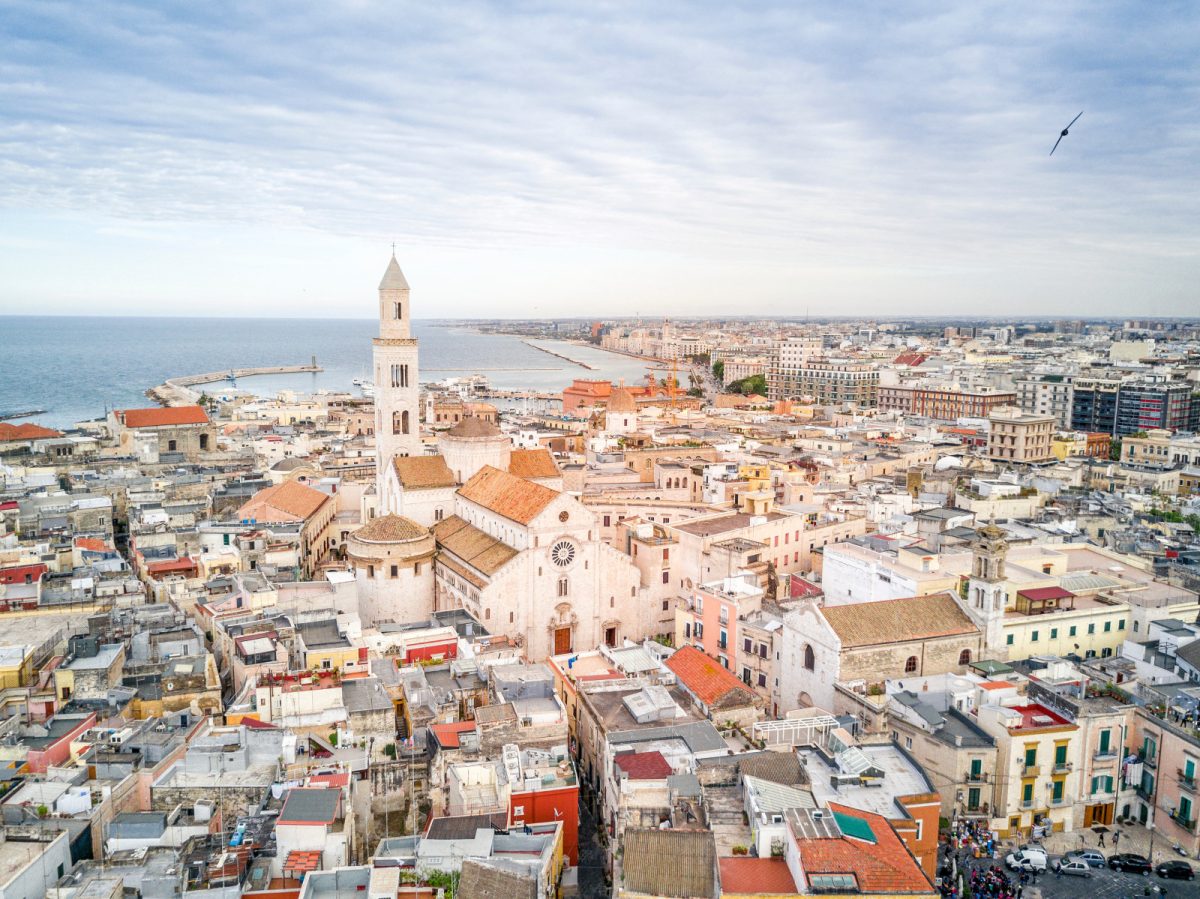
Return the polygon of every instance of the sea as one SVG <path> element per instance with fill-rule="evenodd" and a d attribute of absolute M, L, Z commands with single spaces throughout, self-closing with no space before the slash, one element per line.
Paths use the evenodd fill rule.
<path fill-rule="evenodd" d="M 0 316 L 0 416 L 36 408 L 45 412 L 16 419 L 60 428 L 103 416 L 108 409 L 151 405 L 144 391 L 173 377 L 248 367 L 309 364 L 314 356 L 323 372 L 249 377 L 215 383 L 209 391 L 215 395 L 237 391 L 270 397 L 279 392 L 358 391 L 352 382 L 358 378 L 371 379 L 371 340 L 379 328 L 376 320 L 332 319 Z M 414 321 L 413 334 L 420 342 L 420 379 L 427 383 L 474 374 L 485 375 L 493 388 L 557 392 L 579 377 L 635 383 L 646 378 L 647 364 L 636 358 L 562 340 L 526 341 L 515 335 L 486 333 L 452 322 Z"/>

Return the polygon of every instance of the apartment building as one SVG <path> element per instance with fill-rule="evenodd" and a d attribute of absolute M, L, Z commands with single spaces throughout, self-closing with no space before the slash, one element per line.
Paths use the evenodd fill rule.
<path fill-rule="evenodd" d="M 1006 408 L 993 411 L 989 416 L 988 457 L 997 461 L 1024 464 L 1038 464 L 1052 461 L 1054 457 L 1051 443 L 1055 426 L 1055 418 L 1051 415 L 1027 413 L 1016 409 Z"/>
<path fill-rule="evenodd" d="M 1011 391 L 983 388 L 967 389 L 954 386 L 912 385 L 904 386 L 896 385 L 879 388 L 879 407 L 881 411 L 890 411 L 948 421 L 954 421 L 960 418 L 988 418 L 995 409 L 1017 404 L 1017 394 Z"/>
<path fill-rule="evenodd" d="M 1073 392 L 1073 376 L 1065 374 L 1045 373 L 1033 373 L 1016 379 L 1014 385 L 1016 390 L 1018 406 L 1025 412 L 1036 415 L 1048 415 L 1053 417 L 1057 428 L 1066 429 L 1071 427 Z"/>

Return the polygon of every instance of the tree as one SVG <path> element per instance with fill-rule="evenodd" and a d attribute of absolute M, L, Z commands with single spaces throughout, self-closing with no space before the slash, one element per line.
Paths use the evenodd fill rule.
<path fill-rule="evenodd" d="M 712 364 L 712 370 L 715 378 L 719 381 L 723 381 L 724 377 L 724 360 L 718 360 Z"/>
<path fill-rule="evenodd" d="M 743 395 L 749 395 L 754 394 L 765 395 L 767 388 L 764 374 L 756 374 L 730 383 L 726 388 L 729 393 L 739 393 Z"/>

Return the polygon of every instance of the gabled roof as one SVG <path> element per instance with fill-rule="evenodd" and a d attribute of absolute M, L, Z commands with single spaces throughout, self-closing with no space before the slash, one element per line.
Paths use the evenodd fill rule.
<path fill-rule="evenodd" d="M 662 780 L 674 773 L 672 768 L 660 751 L 620 753 L 614 757 L 614 764 L 631 780 Z"/>
<path fill-rule="evenodd" d="M 560 496 L 559 492 L 492 467 L 484 465 L 458 492 L 460 496 L 497 514 L 521 524 L 528 524 L 551 503 Z"/>
<path fill-rule="evenodd" d="M 676 675 L 683 686 L 709 708 L 725 708 L 746 706 L 756 702 L 757 696 L 718 661 L 695 647 L 684 646 L 671 655 L 666 664 Z"/>
<path fill-rule="evenodd" d="M 440 547 L 489 577 L 510 561 L 518 553 L 515 549 L 470 524 L 458 516 L 451 516 L 435 524 L 432 531 Z"/>
<path fill-rule="evenodd" d="M 203 408 L 197 404 L 188 406 L 143 408 L 139 409 L 115 410 L 115 414 L 126 428 L 137 429 L 196 424 L 209 424 L 209 419 Z"/>
<path fill-rule="evenodd" d="M 978 633 L 978 628 L 962 610 L 953 596 L 946 592 L 924 596 L 822 607 L 820 611 L 841 640 L 843 648 L 877 645 Z"/>
<path fill-rule="evenodd" d="M 531 479 L 546 479 L 559 478 L 561 474 L 549 450 L 542 448 L 536 449 L 512 449 L 510 456 L 509 473 L 520 478 Z"/>
<path fill-rule="evenodd" d="M 56 437 L 61 437 L 63 433 L 29 422 L 18 424 L 13 424 L 6 422 L 0 422 L 0 442 L 29 440 Z"/>
<path fill-rule="evenodd" d="M 716 856 L 715 839 L 712 831 L 639 828 L 626 828 L 623 837 L 623 868 L 625 890 L 631 893 L 676 899 L 693 899 L 716 896 L 717 886 L 715 880 Z"/>
<path fill-rule="evenodd" d="M 915 859 L 884 817 L 879 815 L 830 802 L 829 808 L 838 827 L 829 829 L 830 835 L 804 836 L 798 835 L 792 822 L 803 869 L 809 879 L 809 884 L 796 885 L 805 893 L 813 887 L 812 877 L 823 875 L 852 875 L 856 880 L 859 893 L 933 893 L 932 885 Z"/>
<path fill-rule="evenodd" d="M 721 857 L 719 863 L 722 892 L 726 894 L 770 895 L 775 894 L 796 895 L 797 889 L 786 859 L 777 858 Z"/>
<path fill-rule="evenodd" d="M 457 482 L 441 454 L 432 456 L 414 456 L 393 458 L 393 467 L 402 486 L 406 489 L 429 489 L 455 486 Z"/>
<path fill-rule="evenodd" d="M 236 518 L 244 520 L 254 520 L 260 522 L 289 522 L 306 520 L 316 513 L 324 503 L 331 500 L 330 496 L 297 481 L 286 481 L 278 485 L 260 490 L 237 511 Z"/>

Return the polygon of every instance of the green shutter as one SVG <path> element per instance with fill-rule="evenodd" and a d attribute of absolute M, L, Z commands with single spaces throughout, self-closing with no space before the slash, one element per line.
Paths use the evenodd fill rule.
<path fill-rule="evenodd" d="M 1031 767 L 1037 764 L 1037 746 L 1027 747 L 1025 754 L 1025 767 Z"/>
<path fill-rule="evenodd" d="M 1110 730 L 1106 729 L 1100 732 L 1099 743 L 1099 752 L 1102 754 L 1109 752 L 1110 740 Z"/>
<path fill-rule="evenodd" d="M 1185 757 L 1184 772 L 1186 779 L 1191 780 L 1195 779 L 1195 769 L 1196 765 L 1195 760 Z"/>
<path fill-rule="evenodd" d="M 1055 746 L 1055 765 L 1062 765 L 1066 763 L 1067 759 L 1067 744 L 1063 744 Z"/>
<path fill-rule="evenodd" d="M 1053 781 L 1053 799 L 1056 801 L 1060 801 L 1063 797 L 1065 781 L 1060 779 Z"/>
<path fill-rule="evenodd" d="M 971 760 L 970 774 L 974 777 L 976 777 L 982 773 L 982 760 L 977 758 Z"/>
<path fill-rule="evenodd" d="M 1033 797 L 1033 783 L 1025 783 L 1023 790 L 1023 802 L 1031 802 Z"/>

